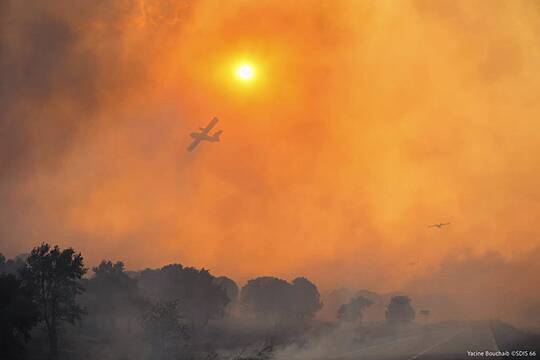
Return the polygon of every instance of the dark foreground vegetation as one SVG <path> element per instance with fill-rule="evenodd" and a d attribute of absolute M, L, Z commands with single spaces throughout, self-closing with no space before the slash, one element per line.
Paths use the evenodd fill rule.
<path fill-rule="evenodd" d="M 421 325 L 413 325 L 416 315 L 410 298 L 404 295 L 393 295 L 385 306 L 384 321 L 362 326 L 363 313 L 375 303 L 369 294 L 353 296 L 337 308 L 334 322 L 321 322 L 314 318 L 323 305 L 317 286 L 305 278 L 299 277 L 290 282 L 273 277 L 260 277 L 250 280 L 241 288 L 230 278 L 213 276 L 208 270 L 171 264 L 158 269 L 127 271 L 122 262 L 103 261 L 90 270 L 85 267 L 83 256 L 70 248 L 66 249 L 42 244 L 26 254 L 8 260 L 0 254 L 0 359 L 101 359 L 134 360 L 189 359 L 196 360 L 335 359 L 369 349 L 384 348 L 381 344 L 390 343 L 402 344 L 401 339 L 429 339 L 425 332 L 443 337 L 464 332 L 458 325 L 428 325 L 429 310 L 419 310 Z M 524 336 L 517 330 L 500 323 L 490 325 L 496 340 L 508 348 L 525 340 L 528 347 L 535 346 L 538 337 Z"/>

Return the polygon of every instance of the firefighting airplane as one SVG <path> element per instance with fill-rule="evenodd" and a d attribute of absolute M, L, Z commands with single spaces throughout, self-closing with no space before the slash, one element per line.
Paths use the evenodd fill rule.
<path fill-rule="evenodd" d="M 428 228 L 432 227 L 436 227 L 440 229 L 444 226 L 450 225 L 450 223 L 439 223 L 437 224 L 433 224 L 428 226 Z"/>
<path fill-rule="evenodd" d="M 218 118 L 215 116 L 205 128 L 199 128 L 201 132 L 194 132 L 190 134 L 190 137 L 194 139 L 187 149 L 190 152 L 194 150 L 201 141 L 218 142 L 220 141 L 220 136 L 223 130 L 216 131 L 213 135 L 209 135 L 210 130 L 217 124 Z"/>

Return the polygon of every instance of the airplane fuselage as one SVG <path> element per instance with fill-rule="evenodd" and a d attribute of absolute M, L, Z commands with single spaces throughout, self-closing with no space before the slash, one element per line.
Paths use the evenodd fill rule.
<path fill-rule="evenodd" d="M 219 141 L 219 137 L 215 135 L 211 136 L 210 136 L 206 134 L 202 134 L 198 132 L 194 132 L 190 134 L 190 137 L 196 140 L 202 141 L 217 142 Z"/>

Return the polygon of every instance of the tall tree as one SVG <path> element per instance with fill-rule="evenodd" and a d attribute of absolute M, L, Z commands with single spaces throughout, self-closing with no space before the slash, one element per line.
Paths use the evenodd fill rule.
<path fill-rule="evenodd" d="M 49 346 L 49 354 L 51 358 L 56 358 L 58 351 L 58 332 L 61 322 L 65 321 L 73 324 L 77 320 L 81 318 L 83 310 L 75 301 L 77 296 L 81 294 L 84 290 L 81 284 L 81 278 L 86 272 L 81 254 L 76 252 L 71 248 L 60 250 L 58 246 L 51 248 L 49 244 L 44 243 L 33 249 L 26 261 L 26 265 L 21 271 L 21 276 L 24 288 L 32 294 L 32 299 L 39 309 L 40 319 L 44 322 L 48 334 Z"/>
<path fill-rule="evenodd" d="M 21 281 L 11 274 L 0 274 L 0 359 L 22 359 L 24 356 L 24 344 L 30 339 L 30 329 L 38 323 L 38 309 L 32 301 L 31 297 L 21 286 Z"/>

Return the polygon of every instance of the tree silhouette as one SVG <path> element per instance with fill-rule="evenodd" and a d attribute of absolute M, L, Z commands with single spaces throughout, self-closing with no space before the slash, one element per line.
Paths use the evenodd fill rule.
<path fill-rule="evenodd" d="M 21 271 L 21 276 L 24 288 L 31 293 L 34 303 L 38 306 L 40 318 L 44 323 L 48 334 L 49 346 L 49 354 L 51 358 L 56 358 L 58 351 L 58 330 L 62 321 L 73 323 L 81 317 L 83 310 L 75 301 L 76 297 L 84 291 L 80 281 L 86 270 L 83 265 L 83 257 L 70 248 L 61 251 L 56 245 L 53 249 L 45 243 L 33 249 L 27 260 L 25 266 Z"/>
<path fill-rule="evenodd" d="M 241 295 L 241 299 L 242 303 L 250 307 L 255 314 L 260 316 L 271 317 L 278 321 L 287 320 L 301 321 L 311 319 L 322 306 L 319 293 L 315 285 L 305 278 L 297 278 L 291 284 L 284 280 L 273 277 L 260 277 L 251 280 L 242 288 Z"/>
<path fill-rule="evenodd" d="M 115 318 L 125 318 L 130 319 L 135 317 L 143 303 L 138 294 L 137 280 L 128 276 L 125 271 L 123 262 L 119 261 L 115 263 L 103 260 L 98 266 L 92 269 L 94 276 L 85 282 L 86 292 L 84 296 L 84 300 L 88 305 L 88 311 L 92 313 L 96 318 L 104 318 L 109 322 L 112 328 Z"/>
<path fill-rule="evenodd" d="M 239 289 L 236 283 L 231 279 L 225 276 L 221 276 L 214 279 L 213 283 L 219 286 L 225 290 L 230 302 L 234 302 L 238 299 Z"/>
<path fill-rule="evenodd" d="M 293 313 L 301 320 L 312 319 L 318 311 L 322 308 L 323 304 L 320 300 L 320 295 L 316 286 L 305 277 L 299 277 L 294 279 L 292 283 L 291 304 Z"/>
<path fill-rule="evenodd" d="M 415 312 L 411 305 L 411 299 L 407 296 L 394 296 L 387 307 L 385 315 L 387 320 L 392 323 L 405 323 L 413 321 L 415 317 Z"/>
<path fill-rule="evenodd" d="M 32 301 L 31 297 L 21 286 L 21 281 L 11 274 L 2 274 L 0 277 L 0 359 L 22 359 L 24 355 L 24 344 L 30 339 L 30 329 L 38 323 L 38 310 Z"/>
<path fill-rule="evenodd" d="M 210 319 L 223 317 L 224 310 L 229 302 L 225 289 L 214 283 L 214 277 L 205 269 L 200 270 L 190 267 L 185 268 L 179 264 L 170 264 L 158 270 L 146 269 L 140 275 L 139 280 L 139 284 L 142 294 L 154 301 L 164 302 L 171 301 L 178 301 L 181 309 L 185 317 L 192 321 L 194 325 L 200 327 L 205 326 Z"/>
<path fill-rule="evenodd" d="M 287 318 L 290 313 L 290 298 L 291 286 L 287 281 L 273 277 L 260 277 L 248 281 L 241 291 L 241 302 L 250 307 L 255 314 L 266 317 L 272 317 L 277 320 Z"/>
<path fill-rule="evenodd" d="M 347 303 L 340 306 L 338 310 L 338 319 L 343 321 L 347 321 L 351 322 L 356 321 L 361 321 L 364 309 L 372 305 L 374 303 L 365 297 L 361 296 L 358 296 L 353 298 Z"/>
<path fill-rule="evenodd" d="M 150 307 L 144 314 L 142 320 L 143 331 L 147 340 L 150 344 L 155 359 L 162 359 L 179 358 L 186 354 L 188 345 L 187 341 L 190 337 L 190 328 L 182 316 L 178 301 L 167 301 L 169 302 L 158 303 Z"/>

